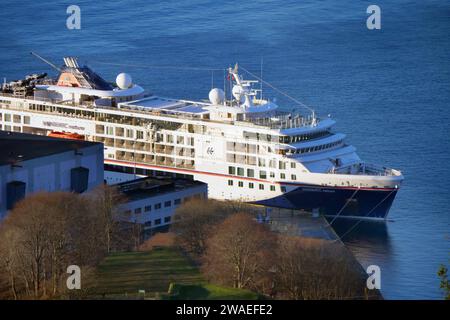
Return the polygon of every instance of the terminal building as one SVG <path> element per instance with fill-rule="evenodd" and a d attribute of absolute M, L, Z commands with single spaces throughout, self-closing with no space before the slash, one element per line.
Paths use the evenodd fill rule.
<path fill-rule="evenodd" d="M 132 222 L 144 225 L 144 231 L 160 229 L 171 224 L 176 208 L 183 203 L 195 198 L 200 199 L 207 199 L 207 184 L 189 179 L 177 178 L 165 176 L 155 176 L 153 177 L 146 177 L 130 181 L 123 182 L 115 185 L 118 189 L 125 197 L 126 201 L 122 206 L 121 210 L 123 210 L 124 216 Z"/>
<path fill-rule="evenodd" d="M 103 144 L 94 142 L 56 138 L 13 132 L 0 131 L 0 219 L 4 218 L 8 211 L 12 209 L 16 203 L 27 195 L 40 191 L 70 191 L 80 193 L 91 190 L 97 186 L 104 183 L 103 156 Z"/>

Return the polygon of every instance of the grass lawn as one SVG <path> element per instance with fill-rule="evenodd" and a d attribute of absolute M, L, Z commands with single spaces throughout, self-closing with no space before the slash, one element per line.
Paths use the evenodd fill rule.
<path fill-rule="evenodd" d="M 195 285 L 181 284 L 173 284 L 172 290 L 175 294 L 171 296 L 167 296 L 166 299 L 181 300 L 249 300 L 255 300 L 261 297 L 257 294 L 248 290 L 239 289 L 223 287 L 211 284 L 199 284 Z"/>
<path fill-rule="evenodd" d="M 146 296 L 155 296 L 156 293 L 163 293 L 167 292 L 170 283 L 194 284 L 203 282 L 203 279 L 198 269 L 190 263 L 188 259 L 181 254 L 177 249 L 171 248 L 161 248 L 146 252 L 135 252 L 115 253 L 110 255 L 98 266 L 95 281 L 93 292 L 94 296 L 116 297 L 125 296 L 134 297 L 138 296 L 138 290 L 146 290 Z"/>
<path fill-rule="evenodd" d="M 141 252 L 133 252 L 115 253 L 108 256 L 98 267 L 91 283 L 90 298 L 122 299 L 127 298 L 133 299 L 144 297 L 137 292 L 145 289 L 145 297 L 150 298 L 159 297 L 165 299 L 181 299 L 185 300 L 204 299 L 258 299 L 258 295 L 250 291 L 218 286 L 206 283 L 200 272 L 178 249 L 169 247 L 162 247 L 151 251 Z M 167 292 L 171 283 L 173 294 L 169 295 Z"/>

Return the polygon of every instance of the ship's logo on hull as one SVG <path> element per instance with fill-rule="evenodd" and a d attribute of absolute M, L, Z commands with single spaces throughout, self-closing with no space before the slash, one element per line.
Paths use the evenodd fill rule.
<path fill-rule="evenodd" d="M 211 156 L 214 154 L 214 148 L 212 147 L 208 147 L 206 151 L 207 154 Z"/>

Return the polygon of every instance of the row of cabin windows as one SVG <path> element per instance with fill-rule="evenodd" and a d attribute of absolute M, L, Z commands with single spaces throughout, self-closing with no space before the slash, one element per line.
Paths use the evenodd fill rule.
<path fill-rule="evenodd" d="M 293 153 L 300 154 L 318 151 L 331 148 L 338 145 L 342 144 L 343 140 L 340 140 L 335 142 L 317 146 L 305 148 L 300 148 L 294 151 L 290 151 L 287 153 Z"/>
<path fill-rule="evenodd" d="M 255 185 L 253 182 L 249 182 L 248 184 L 248 188 L 251 189 L 255 189 Z M 265 190 L 265 185 L 260 183 L 259 185 L 258 183 L 258 189 L 261 190 Z M 276 186 L 274 185 L 270 185 L 269 187 L 270 191 L 276 191 Z M 234 186 L 234 180 L 228 180 L 228 186 Z M 244 182 L 242 181 L 238 181 L 238 187 L 244 187 Z M 281 186 L 280 189 L 282 192 L 286 192 L 286 188 L 285 186 Z"/>
<path fill-rule="evenodd" d="M 295 143 L 320 138 L 326 136 L 330 134 L 330 130 L 323 130 L 325 131 L 320 131 L 307 134 L 304 134 L 292 136 L 280 136 L 279 138 L 279 142 L 288 144 L 291 143 Z"/>
<path fill-rule="evenodd" d="M 245 169 L 241 167 L 237 167 L 229 166 L 229 175 L 245 176 L 250 178 L 254 178 L 255 176 L 255 170 L 253 169 Z M 267 179 L 268 175 L 266 170 L 260 170 L 259 173 L 259 178 L 262 179 Z M 272 170 L 269 173 L 270 178 L 275 178 L 275 174 Z M 280 173 L 280 179 L 286 179 L 286 174 L 284 173 Z M 293 174 L 291 176 L 291 180 L 296 180 L 296 176 L 297 175 Z M 295 163 L 291 161 L 291 168 L 295 168 Z"/>
<path fill-rule="evenodd" d="M 21 122 L 22 124 L 22 119 L 21 115 L 10 114 L 6 113 L 3 115 L 1 112 L 0 114 L 0 121 L 11 122 L 20 124 Z M 26 124 L 30 124 L 30 116 L 24 116 L 23 119 L 23 123 Z"/>
<path fill-rule="evenodd" d="M 140 130 L 125 129 L 118 127 L 98 125 L 96 127 L 96 133 L 109 135 L 114 136 L 131 138 L 140 139 L 140 140 L 145 139 L 144 132 Z M 156 141 L 159 142 L 173 143 L 180 144 L 185 144 L 185 140 L 188 145 L 194 145 L 194 137 L 175 136 L 170 134 L 157 133 L 156 137 Z"/>

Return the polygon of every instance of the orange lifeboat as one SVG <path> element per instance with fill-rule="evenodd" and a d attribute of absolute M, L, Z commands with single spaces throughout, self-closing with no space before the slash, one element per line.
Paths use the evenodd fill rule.
<path fill-rule="evenodd" d="M 75 133 L 65 132 L 53 131 L 47 135 L 50 137 L 59 138 L 77 140 L 85 140 L 85 139 L 84 135 L 82 135 Z"/>

